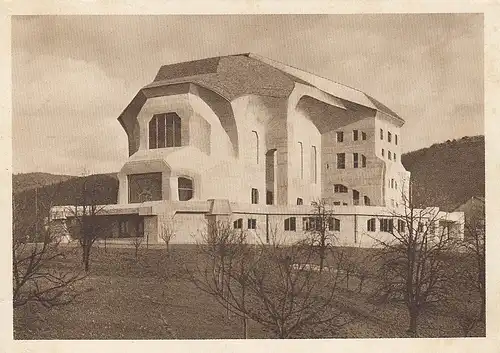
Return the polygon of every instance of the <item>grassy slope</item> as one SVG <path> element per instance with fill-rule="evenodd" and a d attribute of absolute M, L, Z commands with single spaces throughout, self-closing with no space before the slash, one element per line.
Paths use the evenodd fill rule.
<path fill-rule="evenodd" d="M 163 249 L 142 249 L 139 261 L 134 260 L 133 249 L 109 248 L 106 254 L 102 248 L 94 250 L 91 267 L 91 274 L 81 285 L 87 290 L 70 305 L 51 309 L 29 308 L 16 309 L 14 315 L 15 339 L 166 339 L 173 338 L 186 339 L 241 338 L 241 324 L 237 317 L 227 317 L 224 309 L 212 298 L 196 288 L 181 275 L 183 266 L 193 264 L 193 246 L 173 246 L 170 258 L 166 256 Z M 375 305 L 368 301 L 369 283 L 363 293 L 340 289 L 337 305 L 350 314 L 353 320 L 336 334 L 317 332 L 307 337 L 394 337 L 403 336 L 406 328 L 406 312 L 403 306 L 393 304 Z M 454 319 L 446 316 L 423 316 L 421 335 L 429 337 L 458 336 L 460 332 Z M 269 338 L 270 334 L 254 323 L 250 322 L 250 338 Z M 68 261 L 59 265 L 78 264 L 79 259 L 78 252 L 68 257 Z M 356 288 L 355 282 L 349 286 Z"/>

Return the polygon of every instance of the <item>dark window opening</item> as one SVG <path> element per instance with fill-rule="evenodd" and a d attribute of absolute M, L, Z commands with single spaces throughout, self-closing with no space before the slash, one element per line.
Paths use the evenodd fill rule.
<path fill-rule="evenodd" d="M 273 199 L 274 197 L 272 196 L 274 196 L 272 191 L 267 191 L 266 194 L 266 204 L 268 205 L 272 205 L 274 201 Z"/>
<path fill-rule="evenodd" d="M 346 193 L 348 192 L 348 188 L 345 186 L 341 184 L 334 184 L 334 192 L 337 193 Z"/>
<path fill-rule="evenodd" d="M 391 151 L 388 151 L 388 159 L 391 160 L 392 160 L 392 158 Z"/>
<path fill-rule="evenodd" d="M 375 232 L 376 230 L 376 222 L 375 218 L 372 218 L 367 221 L 367 230 L 371 232 Z"/>
<path fill-rule="evenodd" d="M 365 168 L 366 166 L 366 156 L 364 155 L 362 155 L 362 167 Z"/>
<path fill-rule="evenodd" d="M 179 201 L 187 201 L 193 198 L 193 182 L 191 179 L 183 177 L 179 177 L 178 180 L 178 189 Z"/>
<path fill-rule="evenodd" d="M 287 231 L 296 231 L 296 218 L 294 217 L 289 217 L 284 220 L 284 230 Z"/>
<path fill-rule="evenodd" d="M 382 157 L 386 156 L 385 155 L 385 151 L 383 148 L 381 151 Z"/>
<path fill-rule="evenodd" d="M 155 114 L 149 123 L 149 148 L 152 149 L 168 147 L 181 147 L 181 118 L 175 113 L 167 113 L 165 114 Z"/>
<path fill-rule="evenodd" d="M 328 219 L 328 230 L 331 231 L 335 231 L 340 232 L 340 220 L 336 218 L 330 217 Z"/>
<path fill-rule="evenodd" d="M 134 174 L 128 175 L 129 203 L 140 203 L 150 201 L 157 201 L 162 199 L 162 173 L 146 173 L 144 174 Z"/>
<path fill-rule="evenodd" d="M 360 197 L 359 191 L 355 190 L 353 190 L 353 205 L 359 205 Z"/>
<path fill-rule="evenodd" d="M 337 169 L 345 169 L 345 153 L 338 153 L 337 156 Z"/>
<path fill-rule="evenodd" d="M 256 219 L 248 219 L 248 229 L 256 229 Z"/>
<path fill-rule="evenodd" d="M 380 219 L 380 231 L 391 233 L 392 233 L 393 229 L 393 219 L 389 219 L 385 218 L 387 219 Z"/>
<path fill-rule="evenodd" d="M 353 166 L 354 168 L 358 168 L 358 153 L 353 153 Z"/>
<path fill-rule="evenodd" d="M 391 132 L 388 131 L 388 142 L 390 143 L 392 140 L 392 136 Z"/>
<path fill-rule="evenodd" d="M 399 233 L 404 233 L 405 231 L 405 221 L 400 219 L 399 221 L 398 219 L 398 224 L 397 229 Z"/>
<path fill-rule="evenodd" d="M 365 132 L 362 132 L 362 140 L 366 140 L 367 138 L 367 136 Z"/>
<path fill-rule="evenodd" d="M 396 133 L 395 138 L 395 145 L 398 145 L 398 136 Z"/>
<path fill-rule="evenodd" d="M 344 136 L 343 131 L 339 131 L 336 133 L 337 141 L 338 142 L 343 142 L 343 140 Z"/>
<path fill-rule="evenodd" d="M 241 218 L 238 219 L 233 222 L 233 225 L 234 229 L 242 229 L 243 225 L 243 219 Z"/>
<path fill-rule="evenodd" d="M 366 206 L 370 206 L 371 204 L 370 198 L 368 196 L 364 196 L 364 203 Z"/>
<path fill-rule="evenodd" d="M 297 205 L 303 205 L 303 199 L 301 198 L 297 198 Z"/>
<path fill-rule="evenodd" d="M 120 220 L 119 223 L 119 237 L 126 237 L 130 236 L 129 229 L 129 224 L 128 220 Z"/>
<path fill-rule="evenodd" d="M 336 201 L 332 203 L 335 205 L 340 205 L 341 204 L 340 201 Z"/>
<path fill-rule="evenodd" d="M 380 129 L 380 139 L 383 140 L 384 138 L 384 134 L 383 129 Z"/>
<path fill-rule="evenodd" d="M 252 188 L 251 193 L 251 203 L 254 204 L 258 204 L 259 202 L 259 194 L 258 189 L 254 188 Z"/>
<path fill-rule="evenodd" d="M 358 130 L 353 130 L 353 140 L 356 141 L 358 140 Z"/>

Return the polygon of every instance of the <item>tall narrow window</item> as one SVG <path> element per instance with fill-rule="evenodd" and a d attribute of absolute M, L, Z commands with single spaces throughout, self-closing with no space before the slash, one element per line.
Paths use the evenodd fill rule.
<path fill-rule="evenodd" d="M 358 153 L 353 153 L 353 166 L 354 168 L 358 168 Z"/>
<path fill-rule="evenodd" d="M 366 156 L 364 155 L 362 155 L 362 167 L 365 168 L 366 166 Z"/>
<path fill-rule="evenodd" d="M 345 169 L 345 153 L 337 153 L 337 169 Z"/>
<path fill-rule="evenodd" d="M 256 219 L 250 218 L 247 221 L 247 228 L 250 229 L 256 229 Z"/>
<path fill-rule="evenodd" d="M 168 147 L 177 147 L 181 146 L 181 118 L 175 113 L 168 113 L 164 114 L 156 114 L 149 122 L 149 148 L 152 149 Z"/>
<path fill-rule="evenodd" d="M 376 222 L 375 218 L 372 218 L 367 221 L 367 230 L 371 232 L 375 232 L 376 230 Z"/>
<path fill-rule="evenodd" d="M 179 177 L 178 180 L 178 187 L 179 201 L 187 201 L 193 198 L 193 184 L 192 180 L 184 177 Z"/>
<path fill-rule="evenodd" d="M 317 182 L 317 153 L 316 146 L 312 146 L 311 153 L 311 163 L 312 181 L 315 185 Z"/>
<path fill-rule="evenodd" d="M 365 132 L 362 132 L 361 134 L 362 136 L 362 140 L 366 140 L 367 138 L 367 136 Z"/>
<path fill-rule="evenodd" d="M 297 198 L 297 205 L 303 205 L 303 199 L 301 198 Z"/>
<path fill-rule="evenodd" d="M 303 179 L 303 161 L 304 163 L 303 156 L 303 146 L 302 142 L 298 142 L 299 146 L 300 158 L 300 178 Z"/>
<path fill-rule="evenodd" d="M 395 134 L 395 145 L 398 145 L 398 136 L 399 135 Z"/>
<path fill-rule="evenodd" d="M 344 135 L 343 131 L 337 131 L 336 134 L 337 142 L 343 142 Z"/>
<path fill-rule="evenodd" d="M 328 230 L 331 231 L 335 231 L 339 232 L 340 230 L 340 220 L 336 218 L 332 217 L 329 217 L 328 220 Z"/>
<path fill-rule="evenodd" d="M 243 225 L 243 219 L 241 218 L 238 219 L 233 222 L 233 228 L 236 229 L 242 229 Z"/>
<path fill-rule="evenodd" d="M 382 148 L 381 153 L 382 157 L 385 157 L 385 150 L 383 149 Z"/>
<path fill-rule="evenodd" d="M 405 231 L 405 221 L 400 219 L 399 219 L 397 223 L 397 227 L 398 233 L 404 233 Z"/>
<path fill-rule="evenodd" d="M 391 233 L 393 230 L 393 219 L 389 219 L 385 218 L 386 219 L 380 219 L 380 231 L 387 232 Z"/>
<path fill-rule="evenodd" d="M 253 137 L 254 141 L 255 157 L 256 164 L 260 163 L 259 162 L 259 137 L 257 132 L 256 131 L 252 131 L 253 135 L 254 135 Z"/>
<path fill-rule="evenodd" d="M 355 205 L 359 205 L 360 200 L 360 196 L 359 191 L 353 189 L 353 204 Z"/>
<path fill-rule="evenodd" d="M 391 179 L 391 188 L 394 188 L 394 179 Z"/>
<path fill-rule="evenodd" d="M 353 141 L 357 141 L 358 139 L 358 130 L 353 130 Z"/>
<path fill-rule="evenodd" d="M 393 160 L 396 161 L 396 153 L 394 153 L 393 156 Z"/>
<path fill-rule="evenodd" d="M 388 159 L 391 160 L 392 160 L 392 158 L 391 151 L 388 151 Z"/>
<path fill-rule="evenodd" d="M 251 193 L 251 203 L 254 204 L 258 204 L 259 202 L 259 194 L 258 189 L 254 188 L 252 188 Z"/>
<path fill-rule="evenodd" d="M 388 142 L 390 143 L 392 140 L 392 136 L 391 132 L 388 131 Z"/>
<path fill-rule="evenodd" d="M 383 129 L 380 129 L 380 139 L 383 140 L 384 138 L 384 134 Z"/>
<path fill-rule="evenodd" d="M 370 206 L 371 204 L 370 198 L 368 196 L 364 196 L 364 203 L 366 206 Z"/>

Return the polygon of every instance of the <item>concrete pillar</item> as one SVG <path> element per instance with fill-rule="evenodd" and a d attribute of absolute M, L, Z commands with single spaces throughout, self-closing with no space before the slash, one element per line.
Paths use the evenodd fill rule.
<path fill-rule="evenodd" d="M 128 202 L 128 177 L 126 174 L 122 173 L 118 173 L 117 177 L 119 182 L 118 203 L 119 204 L 127 204 Z"/>

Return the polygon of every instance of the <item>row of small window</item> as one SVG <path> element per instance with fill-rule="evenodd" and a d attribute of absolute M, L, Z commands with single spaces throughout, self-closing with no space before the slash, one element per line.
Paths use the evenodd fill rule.
<path fill-rule="evenodd" d="M 241 217 L 233 222 L 233 228 L 236 229 L 242 229 L 243 227 L 243 220 Z M 256 229 L 256 219 L 250 218 L 248 219 L 247 220 L 247 229 Z"/>
<path fill-rule="evenodd" d="M 358 141 L 361 134 L 361 140 L 367 140 L 367 133 L 362 131 L 360 135 L 359 130 L 353 130 L 353 132 L 352 137 L 353 141 Z M 342 131 L 338 131 L 337 130 L 336 135 L 337 142 L 344 142 L 344 132 Z"/>
<path fill-rule="evenodd" d="M 393 232 L 394 224 L 394 220 L 390 218 L 382 218 L 380 219 L 379 220 L 379 231 L 384 232 L 392 233 Z M 371 232 L 375 232 L 376 230 L 376 218 L 372 218 L 367 221 L 367 230 Z M 405 228 L 406 224 L 405 221 L 401 220 L 397 220 L 397 229 L 399 233 L 401 233 L 405 232 Z"/>
<path fill-rule="evenodd" d="M 359 157 L 359 153 L 353 153 L 353 168 L 365 168 L 367 164 L 367 160 L 365 155 L 361 154 L 361 158 L 360 158 Z M 345 153 L 337 153 L 337 169 L 344 169 L 346 168 L 345 157 Z M 361 163 L 360 164 L 360 159 L 361 159 Z"/>
<path fill-rule="evenodd" d="M 348 193 L 348 188 L 345 186 L 341 184 L 334 184 L 334 193 Z M 353 189 L 353 205 L 359 205 L 360 203 L 360 194 L 358 190 Z M 371 202 L 369 197 L 365 195 L 364 198 L 364 204 L 370 207 L 371 203 Z M 334 201 L 334 205 L 340 205 L 340 201 L 336 201 L 335 203 Z M 344 202 L 344 206 L 348 204 Z"/>
<path fill-rule="evenodd" d="M 340 231 L 341 227 L 340 220 L 333 217 L 329 217 L 326 219 L 324 224 L 322 225 L 323 219 L 319 217 L 302 217 L 303 225 L 303 231 L 312 231 L 326 229 L 329 231 Z M 296 231 L 296 217 L 289 217 L 284 220 L 284 231 Z"/>
<path fill-rule="evenodd" d="M 387 131 L 387 140 L 390 144 L 392 141 L 392 133 L 389 131 Z M 384 130 L 382 129 L 380 129 L 380 139 L 383 140 L 384 140 Z M 394 134 L 394 141 L 395 145 L 398 145 L 398 135 L 396 134 Z"/>
<path fill-rule="evenodd" d="M 388 151 L 388 152 L 387 156 L 389 160 L 397 161 L 397 157 L 396 153 L 391 153 L 391 151 Z M 381 153 L 383 158 L 384 156 L 385 158 L 385 149 L 382 148 Z"/>

